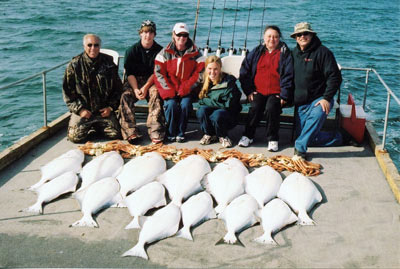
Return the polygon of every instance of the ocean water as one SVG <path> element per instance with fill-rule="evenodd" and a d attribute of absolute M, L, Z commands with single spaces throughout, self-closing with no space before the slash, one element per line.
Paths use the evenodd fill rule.
<path fill-rule="evenodd" d="M 214 51 L 220 43 L 226 49 L 232 45 L 237 49 L 245 47 L 250 50 L 259 44 L 262 30 L 266 24 L 275 24 L 281 28 L 284 40 L 291 48 L 295 46 L 295 41 L 289 37 L 296 23 L 303 21 L 311 22 L 314 29 L 324 44 L 333 51 L 338 62 L 345 67 L 375 68 L 395 94 L 400 98 L 400 1 L 368 0 L 361 1 L 341 0 L 318 0 L 266 1 L 262 0 L 244 1 L 226 1 L 224 6 L 224 1 L 201 0 L 196 39 L 196 45 L 204 48 L 209 38 L 209 45 Z M 145 1 L 141 0 L 129 1 L 83 1 L 21 0 L 17 1 L 0 0 L 0 87 L 42 71 L 70 59 L 82 51 L 82 38 L 85 33 L 92 32 L 101 36 L 104 48 L 114 49 L 123 55 L 126 48 L 138 40 L 137 29 L 143 19 L 153 19 L 157 25 L 157 42 L 164 46 L 171 40 L 171 29 L 176 22 L 182 21 L 188 24 L 193 34 L 197 1 L 178 0 Z M 0 91 L 0 151 L 4 149 L 43 125 L 42 77 L 38 77 L 15 87 Z M 386 92 L 375 75 L 370 74 L 366 108 L 368 119 L 372 121 L 379 135 L 383 135 L 383 125 L 387 96 Z M 47 74 L 47 84 L 48 120 L 51 121 L 67 111 L 66 107 L 62 99 L 62 79 L 65 66 Z M 396 165 L 400 168 L 400 107 L 392 100 L 388 126 L 387 147 Z M 361 104 L 364 92 L 365 72 L 343 71 L 342 100 L 345 101 L 348 91 L 353 94 L 357 103 Z"/>

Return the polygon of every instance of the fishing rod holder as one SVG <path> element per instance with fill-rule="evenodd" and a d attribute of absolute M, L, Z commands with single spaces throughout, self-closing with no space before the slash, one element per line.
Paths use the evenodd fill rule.
<path fill-rule="evenodd" d="M 237 49 L 231 47 L 231 48 L 228 49 L 228 55 L 231 56 L 237 53 Z"/>
<path fill-rule="evenodd" d="M 239 51 L 242 56 L 246 56 L 248 52 L 248 49 L 246 48 L 239 48 Z"/>
<path fill-rule="evenodd" d="M 225 53 L 225 48 L 219 46 L 217 50 L 216 49 L 216 54 L 215 55 L 219 57 L 220 57 L 222 53 Z"/>

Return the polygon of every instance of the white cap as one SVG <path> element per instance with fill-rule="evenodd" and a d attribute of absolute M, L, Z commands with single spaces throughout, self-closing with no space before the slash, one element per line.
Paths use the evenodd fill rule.
<path fill-rule="evenodd" d="M 173 29 L 173 33 L 174 31 L 176 35 L 177 34 L 184 32 L 185 33 L 189 33 L 189 30 L 186 24 L 184 23 L 176 23 Z"/>

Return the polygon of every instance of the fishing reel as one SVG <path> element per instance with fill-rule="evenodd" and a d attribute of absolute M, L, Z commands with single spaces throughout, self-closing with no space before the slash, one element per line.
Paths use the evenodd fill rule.
<path fill-rule="evenodd" d="M 231 56 L 237 53 L 237 49 L 236 49 L 232 47 L 231 46 L 228 50 L 228 55 Z"/>
<path fill-rule="evenodd" d="M 242 56 L 246 56 L 246 54 L 250 51 L 246 48 L 239 48 L 239 51 Z"/>
<path fill-rule="evenodd" d="M 225 48 L 219 46 L 217 50 L 216 49 L 216 54 L 215 55 L 219 57 L 220 57 L 222 53 L 225 53 Z"/>

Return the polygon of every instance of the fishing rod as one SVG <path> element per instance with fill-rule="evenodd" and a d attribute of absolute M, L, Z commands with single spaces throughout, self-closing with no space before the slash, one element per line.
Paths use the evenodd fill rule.
<path fill-rule="evenodd" d="M 203 56 L 207 57 L 208 53 L 209 51 L 210 53 L 211 49 L 209 46 L 210 36 L 212 23 L 214 11 L 215 9 L 215 4 L 216 0 L 214 0 L 213 3 L 211 15 L 209 28 L 207 42 L 206 41 L 206 46 L 203 50 Z"/>
<path fill-rule="evenodd" d="M 221 53 L 224 53 L 225 51 L 225 49 L 221 47 L 222 32 L 223 30 L 224 14 L 225 10 L 226 0 L 224 0 L 224 4 L 222 14 L 221 27 L 220 36 L 218 44 L 218 47 L 216 51 L 216 56 L 220 57 Z"/>
<path fill-rule="evenodd" d="M 247 53 L 248 52 L 247 47 L 247 39 L 249 24 L 250 19 L 250 15 L 252 8 L 252 0 L 250 0 L 249 11 L 248 15 L 248 19 L 246 28 L 246 32 L 244 44 L 244 47 L 240 49 L 242 57 L 243 55 L 244 57 Z"/>
<path fill-rule="evenodd" d="M 197 3 L 196 15 L 195 20 L 194 28 L 193 39 L 193 43 L 195 43 L 195 42 L 197 27 L 198 18 L 200 9 L 200 0 L 198 0 Z"/>
<path fill-rule="evenodd" d="M 263 32 L 264 16 L 266 8 L 266 0 L 264 0 L 264 5 L 262 19 L 260 30 L 260 44 L 262 44 L 263 38 Z"/>
<path fill-rule="evenodd" d="M 239 0 L 237 0 L 235 12 L 235 16 L 234 21 L 233 30 L 231 46 L 228 50 L 228 55 L 231 56 L 234 54 L 236 54 L 236 49 L 234 49 L 234 41 L 235 29 L 237 17 L 238 8 L 238 4 Z"/>

